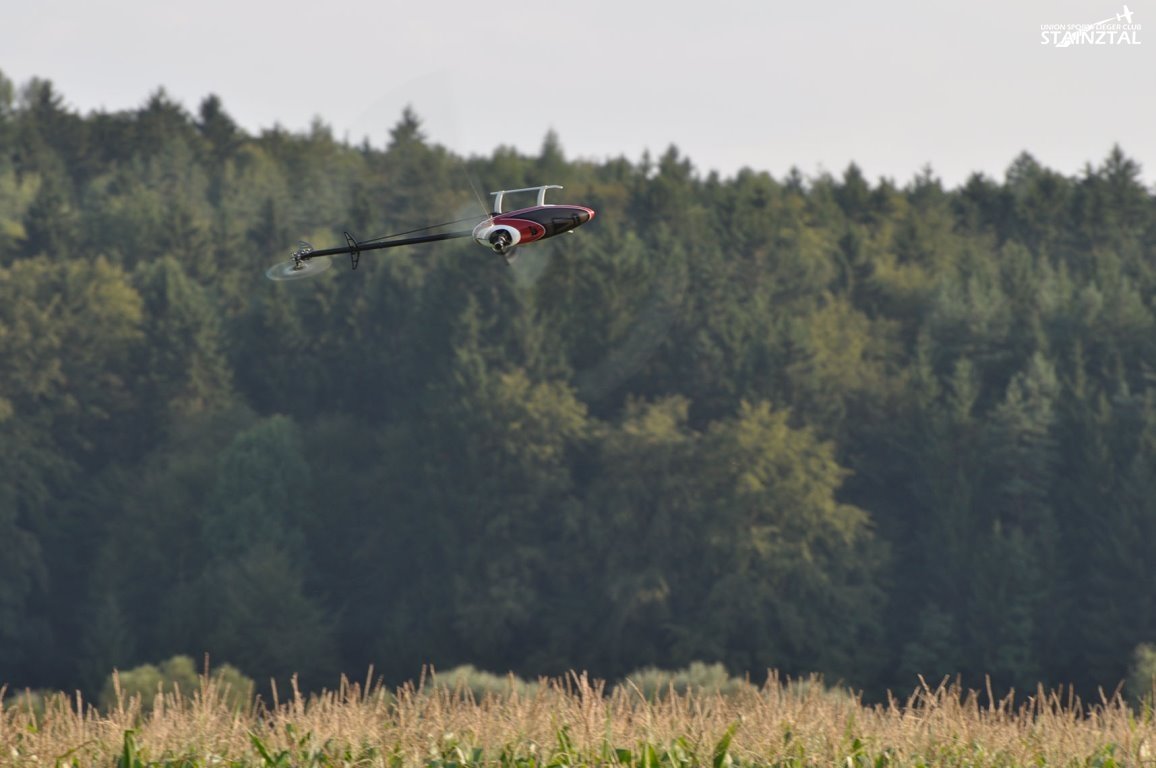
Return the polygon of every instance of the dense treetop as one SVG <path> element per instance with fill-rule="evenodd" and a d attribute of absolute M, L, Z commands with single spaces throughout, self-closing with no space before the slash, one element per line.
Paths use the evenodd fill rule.
<path fill-rule="evenodd" d="M 702 174 L 673 147 L 654 159 L 567 160 L 554 134 L 534 157 L 506 148 L 468 159 L 425 141 L 417 115 L 404 113 L 382 149 L 339 142 L 319 120 L 307 134 L 242 131 L 213 96 L 192 115 L 159 90 L 135 111 L 77 115 L 46 80 L 16 86 L 0 77 L 0 683 L 99 690 L 109 669 L 205 652 L 259 680 L 298 672 L 309 686 L 373 666 L 393 682 L 416 674 L 423 662 L 540 674 L 579 668 L 610 677 L 640 667 L 722 661 L 732 673 L 819 672 L 875 692 L 949 674 L 1021 689 L 1038 681 L 1114 688 L 1138 644 L 1156 640 L 1156 310 L 1156 201 L 1120 147 L 1077 177 L 1059 175 L 1022 153 L 1000 181 L 980 176 L 946 190 L 929 169 L 908 182 L 868 181 L 853 164 L 840 175 Z M 451 242 L 364 256 L 356 273 L 338 268 L 314 281 L 274 285 L 262 273 L 303 238 L 321 246 L 476 213 L 470 178 L 489 189 L 563 183 L 565 199 L 595 207 L 599 218 L 576 234 L 524 249 L 516 267 L 470 243 Z"/>

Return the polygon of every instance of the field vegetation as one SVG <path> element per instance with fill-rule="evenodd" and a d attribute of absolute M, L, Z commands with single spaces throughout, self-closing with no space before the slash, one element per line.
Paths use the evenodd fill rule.
<path fill-rule="evenodd" d="M 1038 691 L 994 699 L 989 691 L 967 691 L 951 681 L 923 685 L 909 696 L 869 706 L 847 689 L 827 687 L 817 678 L 790 681 L 772 674 L 764 687 L 721 680 L 701 669 L 668 675 L 668 689 L 650 695 L 628 680 L 612 686 L 578 674 L 529 684 L 511 678 L 503 689 L 475 695 L 470 682 L 494 682 L 466 669 L 445 677 L 432 674 L 392 692 L 379 684 L 344 681 L 336 690 L 306 695 L 295 688 L 240 705 L 221 677 L 203 678 L 193 692 L 159 691 L 152 698 L 126 694 L 101 710 L 62 694 L 48 698 L 42 711 L 11 702 L 0 715 L 0 765 L 206 766 L 423 766 L 437 768 L 615 765 L 661 768 L 745 766 L 976 766 L 1141 766 L 1156 763 L 1156 724 L 1150 704 L 1133 709 L 1119 695 L 1084 703 L 1070 693 Z M 702 678 L 704 685 L 679 691 L 673 684 L 678 676 Z"/>

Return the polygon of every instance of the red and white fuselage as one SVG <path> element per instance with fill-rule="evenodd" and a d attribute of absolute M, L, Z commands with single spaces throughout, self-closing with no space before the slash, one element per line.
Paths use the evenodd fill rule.
<path fill-rule="evenodd" d="M 592 219 L 596 213 L 588 207 L 575 205 L 551 205 L 544 202 L 545 190 L 562 187 L 547 186 L 495 192 L 494 214 L 476 226 L 471 235 L 479 243 L 508 257 L 514 247 L 544 239 L 573 230 Z M 507 192 L 538 191 L 538 205 L 503 213 L 501 211 L 502 198 Z"/>

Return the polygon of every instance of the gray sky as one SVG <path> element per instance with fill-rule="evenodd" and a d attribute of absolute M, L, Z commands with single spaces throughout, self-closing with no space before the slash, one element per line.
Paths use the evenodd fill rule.
<path fill-rule="evenodd" d="M 1010 161 L 1025 148 L 1048 166 L 1069 175 L 1103 159 L 1114 142 L 1142 165 L 1147 184 L 1156 179 L 1156 0 L 1128 0 L 1140 46 L 1041 45 L 1041 24 L 1094 23 L 1123 11 L 1121 0 L 983 0 L 784 3 L 728 0 L 641 2 L 610 0 L 514 4 L 435 0 L 110 0 L 6 0 L 0 30 L 0 70 L 19 85 L 34 76 L 50 79 L 71 106 L 81 111 L 135 109 L 159 86 L 193 112 L 208 93 L 220 96 L 228 113 L 251 133 L 276 124 L 302 131 L 318 116 L 340 137 L 382 145 L 405 104 L 413 103 L 431 139 L 462 153 L 488 153 L 501 144 L 536 153 L 548 129 L 556 130 L 568 158 L 640 157 L 645 148 L 658 155 L 673 143 L 704 173 L 713 169 L 729 176 L 744 165 L 780 176 L 794 165 L 809 175 L 825 170 L 838 174 L 854 160 L 872 180 L 884 175 L 904 184 L 926 163 L 952 187 L 977 170 L 1001 180 Z"/>

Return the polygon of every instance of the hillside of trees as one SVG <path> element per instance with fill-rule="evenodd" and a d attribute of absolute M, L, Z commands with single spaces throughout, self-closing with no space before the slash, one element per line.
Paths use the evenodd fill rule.
<path fill-rule="evenodd" d="M 1138 645 L 1156 638 L 1156 199 L 1120 147 L 1074 178 L 1053 172 L 1024 152 L 999 181 L 978 175 L 948 190 L 929 169 L 907 182 L 868 181 L 853 164 L 839 175 L 703 174 L 673 146 L 658 158 L 569 160 L 553 133 L 532 157 L 509 148 L 466 159 L 426 140 L 412 111 L 382 129 L 383 148 L 340 142 L 320 120 L 307 133 L 243 131 L 212 95 L 192 114 L 159 89 L 136 110 L 78 115 L 48 81 L 0 82 L 0 684 L 98 691 L 109 672 L 184 654 L 230 664 L 258 681 L 298 672 L 306 688 L 374 669 L 391 683 L 414 677 L 425 663 L 537 675 L 580 668 L 610 679 L 640 667 L 722 661 L 732 674 L 819 672 L 875 694 L 958 673 L 966 685 L 1116 687 Z M 599 216 L 575 234 L 523 249 L 516 266 L 463 240 L 364 255 L 356 273 L 341 261 L 317 280 L 274 284 L 263 273 L 303 238 L 320 247 L 457 218 L 478 210 L 469 178 L 490 189 L 562 183 L 552 199 L 592 206 Z"/>

